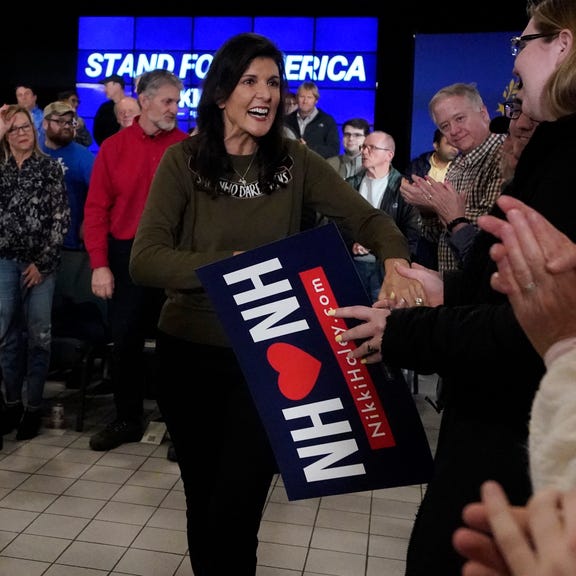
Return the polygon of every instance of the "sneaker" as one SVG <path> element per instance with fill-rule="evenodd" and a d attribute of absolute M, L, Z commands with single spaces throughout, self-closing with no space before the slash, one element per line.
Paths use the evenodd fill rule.
<path fill-rule="evenodd" d="M 143 435 L 142 425 L 122 420 L 116 420 L 97 433 L 92 436 L 89 443 L 91 449 L 97 451 L 105 451 L 113 449 L 125 443 L 134 442 L 139 442 Z"/>
<path fill-rule="evenodd" d="M 42 411 L 38 409 L 33 411 L 29 410 L 24 411 L 22 418 L 17 429 L 16 440 L 28 440 L 34 438 L 38 435 L 40 429 L 42 417 Z"/>
<path fill-rule="evenodd" d="M 10 433 L 20 425 L 24 410 L 22 402 L 11 405 L 6 405 L 0 418 L 1 422 L 0 431 L 2 435 Z"/>
<path fill-rule="evenodd" d="M 167 451 L 167 459 L 172 462 L 177 462 L 177 458 L 175 448 L 174 446 L 171 442 L 170 444 Z"/>

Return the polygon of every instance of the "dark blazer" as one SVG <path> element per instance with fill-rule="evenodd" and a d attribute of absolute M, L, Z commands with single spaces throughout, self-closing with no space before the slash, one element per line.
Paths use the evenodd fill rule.
<path fill-rule="evenodd" d="M 119 131 L 120 127 L 115 115 L 114 108 L 115 104 L 113 100 L 107 100 L 101 104 L 96 113 L 93 123 L 93 135 L 94 139 L 99 146 L 102 144 L 103 140 Z"/>
<path fill-rule="evenodd" d="M 544 371 L 544 365 L 517 322 L 507 297 L 490 288 L 490 277 L 496 268 L 487 251 L 496 239 L 482 230 L 477 236 L 464 269 L 447 274 L 445 278 L 445 306 L 393 310 L 388 319 L 382 343 L 383 361 L 390 365 L 412 369 L 419 373 L 437 373 L 443 377 L 446 397 L 435 458 L 435 473 L 429 484 L 412 532 L 407 557 L 406 574 L 412 576 L 428 576 L 433 573 L 451 576 L 461 575 L 462 559 L 455 553 L 451 541 L 454 530 L 460 525 L 463 505 L 480 499 L 479 489 L 482 482 L 490 478 L 501 482 L 512 503 L 517 505 L 524 504 L 531 493 L 527 456 L 528 425 L 532 401 Z M 576 242 L 576 197 L 565 179 L 565 170 L 576 156 L 576 114 L 555 122 L 543 122 L 537 128 L 519 160 L 514 179 L 506 193 L 517 197 L 540 212 Z M 503 215 L 496 205 L 491 213 Z"/>
<path fill-rule="evenodd" d="M 389 176 L 388 183 L 380 204 L 378 208 L 388 213 L 394 220 L 397 226 L 407 239 L 412 257 L 415 255 L 420 235 L 419 214 L 417 209 L 405 201 L 400 192 L 400 186 L 403 175 L 391 165 Z M 346 179 L 356 190 L 359 190 L 362 180 L 366 174 L 366 170 L 362 169 L 355 175 Z"/>
<path fill-rule="evenodd" d="M 435 150 L 431 150 L 426 152 L 425 152 L 416 157 L 412 159 L 407 170 L 407 174 L 410 176 L 413 174 L 422 177 L 426 176 L 430 170 L 431 166 L 430 159 Z"/>
<path fill-rule="evenodd" d="M 297 110 L 287 116 L 284 122 L 286 126 L 292 130 L 298 139 L 303 138 L 306 142 L 307 146 L 325 158 L 335 156 L 340 154 L 340 137 L 336 121 L 332 116 L 318 108 L 318 113 L 310 123 L 305 128 L 304 134 L 300 133 L 297 115 Z"/>

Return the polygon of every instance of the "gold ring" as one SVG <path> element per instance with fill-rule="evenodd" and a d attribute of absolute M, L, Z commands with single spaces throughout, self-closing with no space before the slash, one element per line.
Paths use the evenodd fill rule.
<path fill-rule="evenodd" d="M 535 290 L 537 286 L 535 282 L 531 281 L 533 282 L 529 282 L 528 284 L 524 286 L 524 290 L 527 292 L 531 292 Z"/>
<path fill-rule="evenodd" d="M 424 302 L 422 298 L 418 297 L 416 297 L 415 300 L 415 305 L 418 306 L 422 306 Z"/>

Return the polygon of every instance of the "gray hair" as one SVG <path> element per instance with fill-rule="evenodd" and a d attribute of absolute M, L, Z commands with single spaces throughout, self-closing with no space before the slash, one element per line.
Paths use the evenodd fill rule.
<path fill-rule="evenodd" d="M 157 69 L 143 73 L 139 78 L 137 86 L 137 91 L 138 95 L 142 94 L 149 97 L 154 96 L 158 89 L 167 84 L 173 85 L 174 86 L 181 90 L 183 89 L 182 81 L 170 71 L 163 69 Z"/>
<path fill-rule="evenodd" d="M 480 109 L 484 108 L 484 103 L 475 83 L 454 83 L 437 91 L 431 99 L 428 106 L 429 114 L 434 121 L 434 109 L 437 103 L 449 97 L 458 96 L 466 97 L 471 103 Z"/>

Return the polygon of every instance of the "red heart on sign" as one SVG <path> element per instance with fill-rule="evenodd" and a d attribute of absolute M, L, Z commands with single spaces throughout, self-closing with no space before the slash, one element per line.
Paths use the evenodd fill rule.
<path fill-rule="evenodd" d="M 321 362 L 306 352 L 295 346 L 284 343 L 275 343 L 270 346 L 267 351 L 267 358 L 271 366 L 279 373 L 278 382 L 278 386 L 282 394 L 287 398 L 291 400 L 300 400 L 306 397 L 315 386 L 321 367 Z"/>

